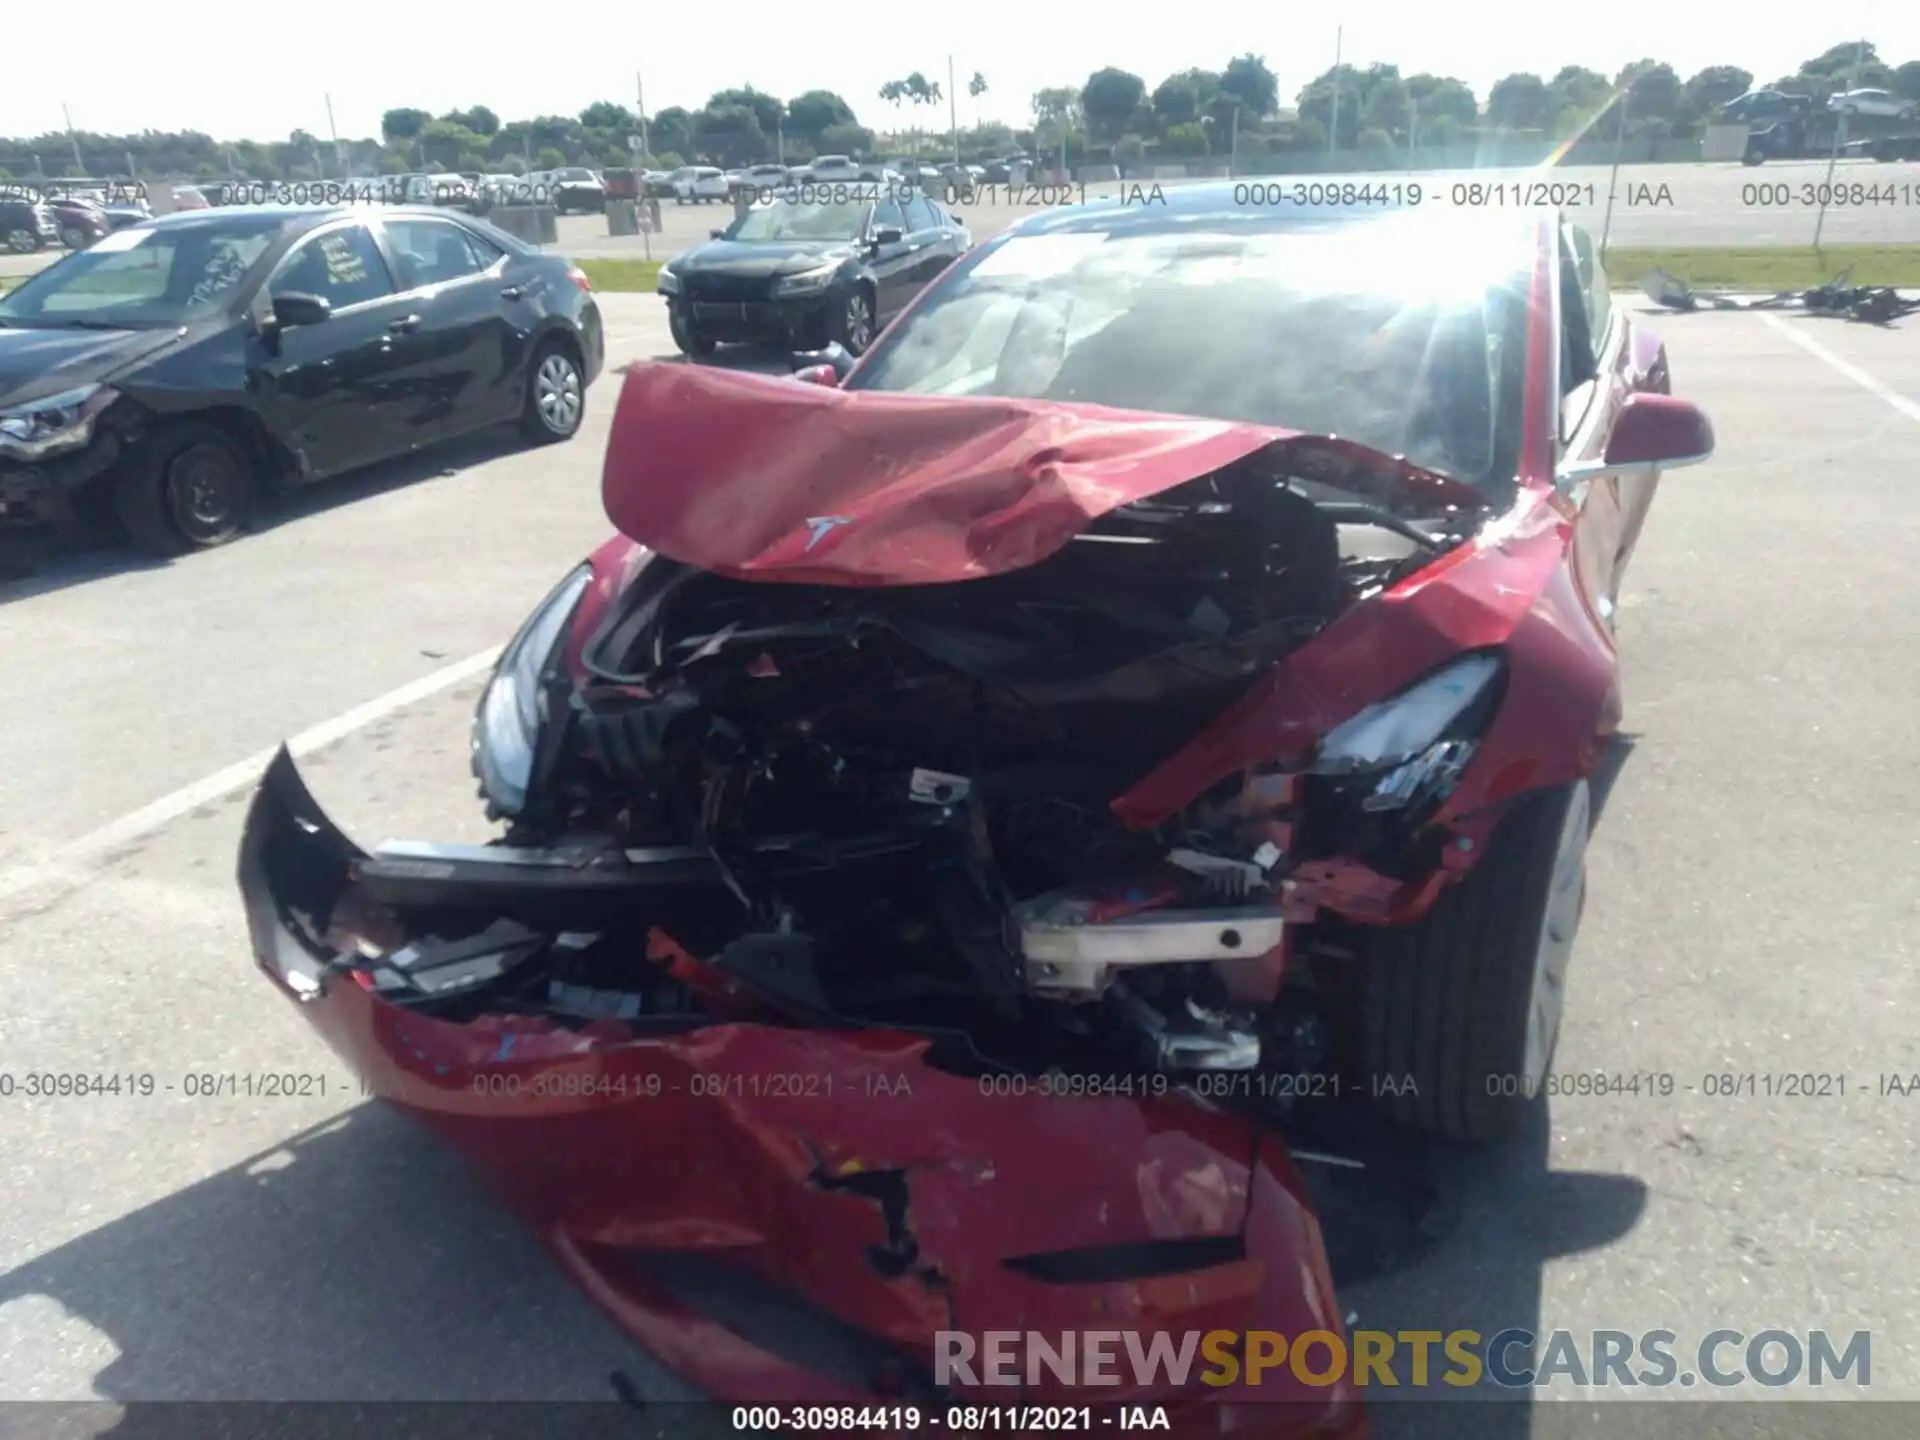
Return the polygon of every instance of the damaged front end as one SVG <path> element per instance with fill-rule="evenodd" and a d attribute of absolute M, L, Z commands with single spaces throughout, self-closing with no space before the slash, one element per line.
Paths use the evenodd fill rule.
<path fill-rule="evenodd" d="M 829 1016 L 810 939 L 788 930 L 724 942 L 706 959 L 674 937 L 700 935 L 724 876 L 694 873 L 686 854 L 516 855 L 357 849 L 324 817 L 283 751 L 253 798 L 239 872 L 257 961 L 376 1093 L 427 1123 L 479 1165 L 586 1291 L 656 1356 L 709 1395 L 740 1402 L 1007 1400 L 1007 1390 L 937 1382 L 937 1334 L 1344 1330 L 1315 1219 L 1285 1146 L 1272 1131 L 1164 1080 L 1098 1072 L 1063 1048 L 1056 1083 L 1025 1079 L 979 1054 L 959 1019 L 897 1028 Z M 1043 1376 L 1018 1397 L 1040 1403 L 1157 1402 L 1215 1428 L 1294 1436 L 1363 1437 L 1366 1426 L 1347 1382 L 1309 1387 L 1278 1371 L 1257 1388 L 1126 1381 L 1088 1395 Z"/>
<path fill-rule="evenodd" d="M 653 1351 L 717 1396 L 787 1400 L 928 1393 L 937 1331 L 1343 1330 L 1314 1213 L 1284 1138 L 1316 1103 L 1338 1096 L 1340 926 L 1390 923 L 1442 883 L 1515 767 L 1476 787 L 1474 762 L 1510 686 L 1503 650 L 1559 554 L 1538 508 L 1488 544 L 1489 510 L 1459 486 L 1346 440 L 941 402 L 931 414 L 871 396 L 862 423 L 809 450 L 805 417 L 781 432 L 810 469 L 765 481 L 763 506 L 714 477 L 753 470 L 752 446 L 677 499 L 650 475 L 609 481 L 608 510 L 627 532 L 555 588 L 505 650 L 475 718 L 475 774 L 503 839 L 483 847 L 400 843 L 361 853 L 320 813 L 285 754 L 268 771 L 249 819 L 240 871 L 258 960 L 380 1094 L 431 1122 L 492 1175 L 588 1290 Z M 1271 1376 L 1255 1397 L 1270 1427 L 1304 1435 L 1358 1433 L 1351 1390 Z M 838 406 L 849 397 L 786 384 L 755 407 Z M 731 386 L 740 378 L 661 376 L 646 385 Z M 1100 1399 L 1169 1399 L 1150 1384 Z"/>

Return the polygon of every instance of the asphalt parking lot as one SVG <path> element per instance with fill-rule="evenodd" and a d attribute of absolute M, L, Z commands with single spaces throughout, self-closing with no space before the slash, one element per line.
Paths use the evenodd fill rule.
<path fill-rule="evenodd" d="M 305 1099 L 187 1098 L 182 1076 L 295 1070 L 347 1080 L 343 1067 L 253 970 L 231 872 L 251 768 L 280 739 L 307 732 L 313 790 L 355 837 L 484 838 L 465 753 L 482 656 L 605 530 L 597 484 L 617 375 L 592 391 L 586 428 L 570 446 L 531 452 L 489 442 L 337 484 L 236 546 L 153 568 L 94 555 L 0 587 L 0 988 L 0 1072 L 153 1073 L 171 1093 L 0 1103 L 0 1399 L 608 1399 L 614 1370 L 652 1397 L 678 1391 L 579 1296 L 441 1147 L 351 1093 Z M 1666 477 L 1621 600 L 1628 730 L 1593 846 L 1591 885 L 1557 1070 L 1672 1074 L 1675 1094 L 1553 1099 L 1525 1141 L 1447 1166 L 1445 1222 L 1429 1253 L 1342 1297 L 1365 1326 L 1391 1329 L 1618 1328 L 1871 1331 L 1874 1397 L 1920 1400 L 1920 1262 L 1913 1255 L 1920 1098 L 1880 1095 L 1880 1076 L 1918 1073 L 1920 778 L 1909 731 L 1920 697 L 1919 325 L 1885 329 L 1802 318 L 1663 316 L 1678 392 L 1708 408 L 1720 438 L 1714 461 Z M 614 364 L 670 351 L 657 300 L 604 296 Z M 1844 1098 L 1708 1098 L 1706 1075 L 1844 1075 Z M 1538 1420 L 1510 1405 L 1453 1433 L 1519 1437 Z M 1414 1433 L 1412 1413 L 1382 1415 L 1379 1434 Z M 1743 1435 L 1797 1435 L 1760 1417 Z"/>
<path fill-rule="evenodd" d="M 1611 244 L 1626 247 L 1663 247 L 1812 244 L 1819 207 L 1806 203 L 1807 188 L 1826 182 L 1826 162 L 1775 162 L 1752 169 L 1734 163 L 1622 166 L 1614 190 L 1610 229 L 1605 215 L 1612 173 L 1608 167 L 1559 167 L 1550 172 L 1554 201 L 1573 209 L 1597 236 L 1605 227 Z M 1855 203 L 1830 207 L 1821 236 L 1826 245 L 1920 243 L 1920 163 L 1879 164 L 1848 159 L 1834 167 L 1834 183 L 1865 186 Z M 1540 172 L 1509 168 L 1469 171 L 1274 177 L 1247 181 L 1249 204 L 1291 204 L 1292 185 L 1356 184 L 1378 186 L 1402 179 L 1420 182 L 1423 205 L 1481 207 L 1514 204 L 1529 198 L 1512 187 L 1523 179 L 1541 179 Z M 651 237 L 611 237 L 602 215 L 561 217 L 557 249 L 579 258 L 662 258 L 707 239 L 710 230 L 730 219 L 730 206 L 716 202 L 682 205 L 667 200 L 661 204 L 663 231 Z M 1133 203 L 1150 203 L 1150 181 L 1028 188 L 988 187 L 955 210 L 980 242 L 1044 205 L 1122 193 Z M 0 255 L 0 275 L 28 273 L 52 262 L 60 251 L 28 256 Z"/>

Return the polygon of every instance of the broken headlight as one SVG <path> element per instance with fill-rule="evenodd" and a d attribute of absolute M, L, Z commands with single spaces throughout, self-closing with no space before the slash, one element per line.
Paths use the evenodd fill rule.
<path fill-rule="evenodd" d="M 102 385 L 92 384 L 0 409 L 0 452 L 28 462 L 84 446 L 91 438 L 96 417 L 117 398 L 118 392 Z"/>
<path fill-rule="evenodd" d="M 538 738 L 546 716 L 545 679 L 554 655 L 566 638 L 568 624 L 592 578 L 591 566 L 582 563 L 540 603 L 503 652 L 476 710 L 472 740 L 475 772 L 488 799 L 502 815 L 517 815 L 526 803 Z"/>
<path fill-rule="evenodd" d="M 1397 809 L 1451 789 L 1473 754 L 1476 738 L 1490 708 L 1480 702 L 1489 699 L 1502 664 L 1495 654 L 1477 652 L 1450 663 L 1395 696 L 1368 706 L 1327 734 L 1321 742 L 1311 771 L 1329 777 L 1379 776 L 1361 804 L 1365 810 Z"/>

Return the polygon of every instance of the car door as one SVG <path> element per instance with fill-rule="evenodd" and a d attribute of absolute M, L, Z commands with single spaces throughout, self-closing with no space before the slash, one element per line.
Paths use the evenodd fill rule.
<path fill-rule="evenodd" d="M 407 400 L 402 373 L 408 357 L 399 345 L 411 301 L 400 295 L 387 261 L 365 222 L 331 224 L 298 244 L 278 263 L 256 302 L 256 320 L 270 314 L 272 297 L 292 293 L 315 295 L 332 305 L 332 313 L 321 323 L 281 328 L 267 324 L 252 341 L 248 386 L 265 421 L 298 456 L 308 479 L 333 474 L 407 449 Z"/>
<path fill-rule="evenodd" d="M 1652 387 L 1656 378 L 1634 356 L 1630 318 L 1613 305 L 1603 265 L 1589 235 L 1580 227 L 1565 225 L 1559 235 L 1562 464 L 1599 461 L 1627 398 Z M 1619 583 L 1653 499 L 1657 477 L 1603 475 L 1568 486 L 1565 494 L 1577 508 L 1573 552 L 1574 572 L 1597 618 L 1612 625 Z"/>
<path fill-rule="evenodd" d="M 536 315 L 527 280 L 507 278 L 508 254 L 456 220 L 435 217 L 389 215 L 379 229 L 403 297 L 411 302 L 401 320 L 408 321 L 394 339 L 402 360 L 396 377 L 409 395 L 401 421 L 413 445 L 427 444 L 512 418 L 521 409 L 525 365 Z"/>
<path fill-rule="evenodd" d="M 868 241 L 868 267 L 874 278 L 876 294 L 876 328 L 883 326 L 900 311 L 918 290 L 915 272 L 919 261 L 908 228 L 907 216 L 891 189 L 882 189 L 870 212 L 867 229 Z M 878 241 L 879 232 L 888 229 L 900 232 L 895 240 L 883 244 Z"/>
<path fill-rule="evenodd" d="M 908 238 L 915 248 L 914 284 L 916 293 L 936 278 L 957 258 L 960 252 L 954 228 L 938 203 L 917 192 L 909 198 L 905 207 L 908 220 Z"/>

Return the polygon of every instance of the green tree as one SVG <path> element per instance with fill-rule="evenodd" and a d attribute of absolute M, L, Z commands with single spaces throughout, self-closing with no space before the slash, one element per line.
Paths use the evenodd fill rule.
<path fill-rule="evenodd" d="M 980 113 L 979 100 L 988 92 L 988 83 L 982 71 L 975 70 L 967 85 L 969 97 L 974 101 L 975 117 L 975 128 L 978 129 L 980 124 Z"/>
<path fill-rule="evenodd" d="M 1888 87 L 1895 94 L 1902 98 L 1920 100 L 1920 60 L 1911 60 L 1893 69 Z"/>
<path fill-rule="evenodd" d="M 1536 73 L 1516 72 L 1496 81 L 1488 95 L 1487 120 L 1500 129 L 1513 130 L 1542 128 L 1547 120 L 1548 91 L 1545 83 Z"/>
<path fill-rule="evenodd" d="M 389 141 L 409 141 L 417 137 L 434 118 L 427 110 L 407 107 L 386 110 L 382 115 L 381 130 L 383 137 Z"/>
<path fill-rule="evenodd" d="M 1163 129 L 1195 122 L 1221 94 L 1221 76 L 1217 73 L 1193 68 L 1167 77 L 1153 91 L 1151 102 L 1156 121 Z"/>
<path fill-rule="evenodd" d="M 1751 89 L 1753 80 L 1752 72 L 1733 66 L 1710 66 L 1699 71 L 1687 80 L 1683 88 L 1682 111 L 1691 118 L 1700 119 L 1712 116 L 1720 107 Z"/>
<path fill-rule="evenodd" d="M 1631 115 L 1639 121 L 1656 118 L 1669 122 L 1673 120 L 1682 103 L 1682 89 L 1680 79 L 1670 65 L 1650 59 L 1643 59 L 1626 66 L 1616 79 L 1616 89 L 1627 90 L 1631 96 Z"/>
<path fill-rule="evenodd" d="M 718 163 L 730 167 L 754 162 L 772 153 L 770 139 L 761 127 L 755 110 L 745 105 L 710 105 L 696 117 L 696 137 L 701 151 Z"/>
<path fill-rule="evenodd" d="M 622 105 L 608 101 L 597 101 L 583 109 L 578 115 L 582 126 L 589 130 L 616 132 L 622 136 L 638 132 L 638 120 L 635 112 Z"/>
<path fill-rule="evenodd" d="M 831 126 L 855 122 L 855 113 L 844 99 L 832 91 L 816 89 L 804 93 L 787 102 L 786 133 L 813 141 Z"/>
<path fill-rule="evenodd" d="M 1262 119 L 1272 114 L 1277 107 L 1278 86 L 1277 79 L 1261 57 L 1247 52 L 1231 60 L 1221 77 L 1220 86 L 1225 95 L 1242 107 L 1242 121 Z"/>
<path fill-rule="evenodd" d="M 492 137 L 501 129 L 501 122 L 497 113 L 485 105 L 477 105 L 464 110 L 452 110 L 439 118 L 484 137 Z"/>
<path fill-rule="evenodd" d="M 1092 135 L 1111 142 L 1122 134 L 1147 95 L 1144 81 L 1138 76 L 1118 68 L 1108 67 L 1093 73 L 1081 91 L 1080 106 Z"/>
<path fill-rule="evenodd" d="M 756 128 L 765 136 L 772 136 L 786 121 L 786 107 L 778 98 L 755 89 L 751 85 L 719 91 L 710 97 L 705 108 L 709 114 L 715 114 L 737 107 L 746 109 L 754 115 Z"/>
<path fill-rule="evenodd" d="M 1421 73 L 1407 78 L 1406 83 L 1410 100 L 1417 112 L 1419 126 L 1423 133 L 1441 119 L 1451 120 L 1460 130 L 1470 129 L 1477 124 L 1479 116 L 1478 105 L 1471 88 L 1458 79 Z"/>

